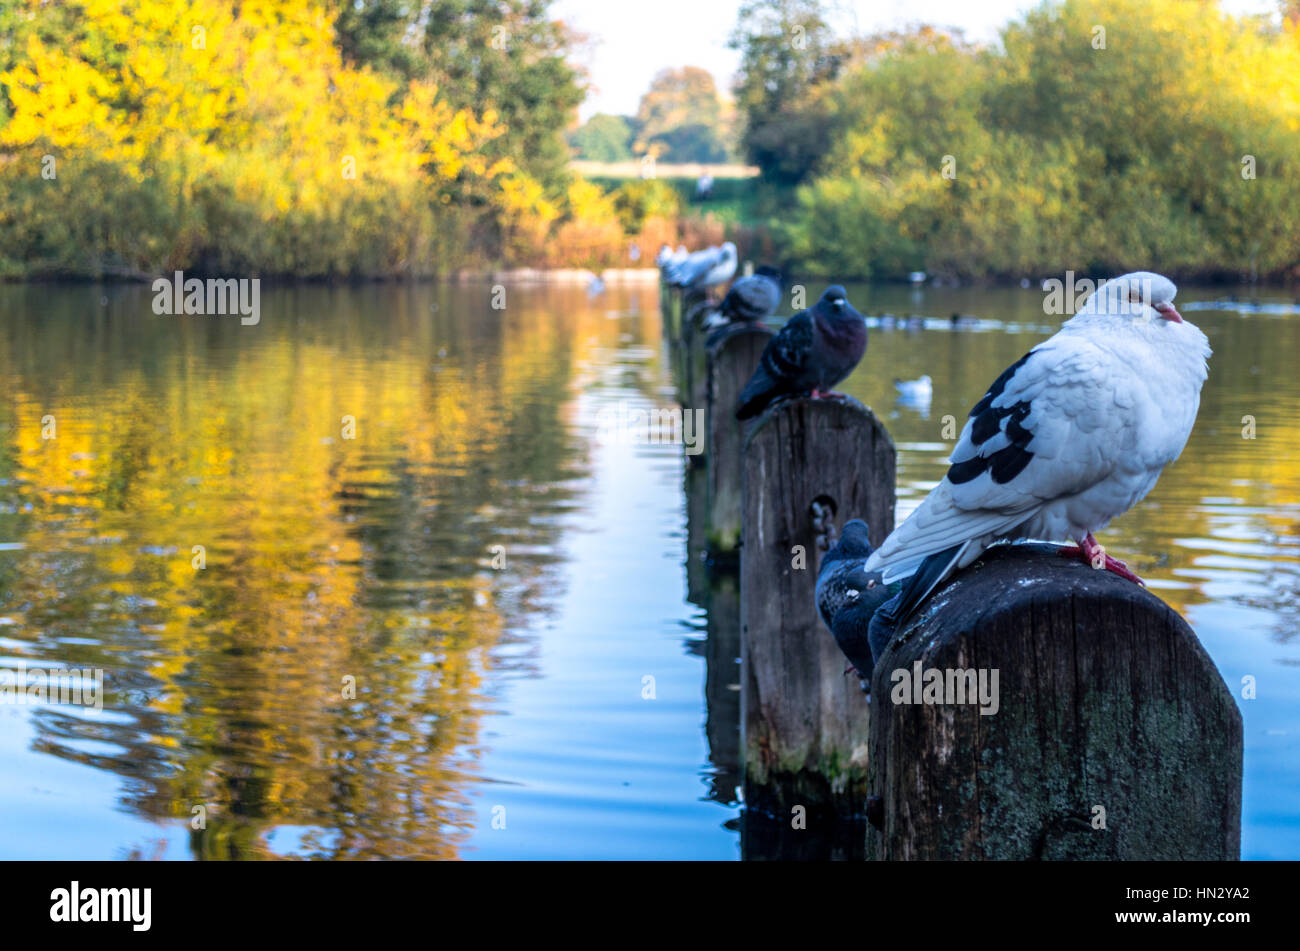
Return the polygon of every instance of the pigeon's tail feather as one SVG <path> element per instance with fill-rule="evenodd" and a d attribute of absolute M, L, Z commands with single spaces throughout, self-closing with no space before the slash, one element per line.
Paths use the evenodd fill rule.
<path fill-rule="evenodd" d="M 770 401 L 770 394 L 763 392 L 753 396 L 747 400 L 742 401 L 736 412 L 736 419 L 743 420 L 751 418 L 760 414 Z"/>
<path fill-rule="evenodd" d="M 770 376 L 765 367 L 761 365 L 741 393 L 738 407 L 736 411 L 736 418 L 742 420 L 756 416 L 764 410 L 781 391 L 779 383 Z"/>
<path fill-rule="evenodd" d="M 902 590 L 894 612 L 900 624 L 906 620 L 944 579 L 952 572 L 974 541 L 968 541 L 933 554 L 925 558 Z"/>
<path fill-rule="evenodd" d="M 873 553 L 868 562 L 868 569 L 882 571 L 886 582 L 891 582 L 914 572 L 928 556 L 941 553 L 972 539 L 978 539 L 980 546 L 1014 531 L 1033 516 L 1037 509 L 1027 508 L 1017 511 L 960 509 L 952 500 L 952 487 L 945 478 L 921 504 Z M 969 551 L 967 563 L 977 557 L 979 551 Z"/>
<path fill-rule="evenodd" d="M 925 559 L 924 555 L 909 559 L 892 563 L 880 570 L 882 574 L 882 581 L 887 584 L 902 580 L 913 575 Z"/>

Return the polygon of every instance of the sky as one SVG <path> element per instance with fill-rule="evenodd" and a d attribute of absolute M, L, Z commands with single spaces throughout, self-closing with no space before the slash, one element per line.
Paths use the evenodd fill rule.
<path fill-rule="evenodd" d="M 590 44 L 577 58 L 588 70 L 593 88 L 579 112 L 583 120 L 598 112 L 634 115 L 641 96 L 661 68 L 697 65 L 712 71 L 720 89 L 727 89 L 738 64 L 738 53 L 725 45 L 734 24 L 741 0 L 636 0 L 556 0 L 552 14 L 589 38 Z M 1003 23 L 1038 5 L 1038 0 L 837 0 L 838 13 L 831 18 L 838 33 L 871 32 L 919 23 L 960 27 L 969 40 L 980 41 L 994 40 Z M 1234 13 L 1268 13 L 1276 11 L 1274 0 L 1224 0 L 1224 7 Z"/>

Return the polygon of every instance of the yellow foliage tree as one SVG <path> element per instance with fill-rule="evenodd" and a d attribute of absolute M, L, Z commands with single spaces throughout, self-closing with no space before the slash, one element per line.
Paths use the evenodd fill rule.
<path fill-rule="evenodd" d="M 334 43 L 332 18 L 318 1 L 250 0 L 240 4 L 195 0 L 179 18 L 174 4 L 158 0 L 85 0 L 76 16 L 37 0 L 23 0 L 32 28 L 12 68 L 0 74 L 11 115 L 0 132 L 7 168 L 0 200 L 0 254 L 10 272 L 101 273 L 115 270 L 157 272 L 188 265 L 208 270 L 312 276 L 432 273 L 463 252 L 466 229 L 483 206 L 508 214 L 527 185 L 506 160 L 490 162 L 479 153 L 482 145 L 503 132 L 494 114 L 452 109 L 430 86 L 413 83 L 404 91 L 383 76 L 345 65 Z"/>

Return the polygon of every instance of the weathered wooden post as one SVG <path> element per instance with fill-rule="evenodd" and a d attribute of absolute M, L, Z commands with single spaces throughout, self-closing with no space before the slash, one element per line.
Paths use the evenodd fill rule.
<path fill-rule="evenodd" d="M 740 647 L 740 608 L 738 580 L 734 574 L 721 574 L 710 579 L 707 604 L 707 635 L 703 647 L 706 666 L 705 684 L 706 712 L 705 732 L 709 748 L 709 759 L 715 771 L 710 781 L 712 799 L 721 802 L 733 801 L 736 788 L 741 784 L 738 773 L 740 762 L 740 670 L 738 662 Z"/>
<path fill-rule="evenodd" d="M 760 324 L 743 322 L 733 324 L 718 331 L 706 346 L 708 481 L 708 509 L 707 548 L 711 561 L 720 564 L 730 563 L 738 557 L 742 514 L 743 424 L 734 417 L 740 394 L 757 366 L 764 348 L 775 332 Z"/>
<path fill-rule="evenodd" d="M 678 342 L 680 387 L 679 400 L 685 408 L 702 408 L 705 400 L 703 366 L 703 333 L 700 324 L 713 306 L 707 295 L 697 293 L 688 298 L 682 313 L 680 337 Z M 703 455 L 691 459 L 696 464 L 703 464 Z"/>
<path fill-rule="evenodd" d="M 837 526 L 853 516 L 867 519 L 873 544 L 879 544 L 893 527 L 896 450 L 884 426 L 858 401 L 800 398 L 776 404 L 756 420 L 743 446 L 743 529 L 741 553 L 741 587 L 743 747 L 746 806 L 788 816 L 796 805 L 812 812 L 846 813 L 864 808 L 867 773 L 868 706 L 855 680 L 844 675 L 845 660 L 817 614 L 814 593 L 819 557 L 811 509 L 815 501 L 832 506 Z"/>
<path fill-rule="evenodd" d="M 689 383 L 689 406 L 702 409 L 707 407 L 708 394 L 707 359 L 707 340 L 709 333 L 701 324 L 716 313 L 716 305 L 711 301 L 706 301 L 694 310 L 690 326 L 686 328 L 684 342 L 686 350 L 685 358 Z M 706 460 L 708 449 L 707 444 L 705 453 L 693 458 L 699 464 L 703 464 Z"/>
<path fill-rule="evenodd" d="M 686 566 L 687 598 L 691 603 L 702 606 L 707 605 L 710 573 L 706 560 L 707 546 L 708 505 L 707 494 L 707 471 L 705 467 L 691 464 L 689 454 L 683 473 L 683 484 L 686 503 L 687 533 Z M 702 436 L 707 441 L 707 431 Z"/>
<path fill-rule="evenodd" d="M 675 353 L 676 342 L 679 338 L 683 290 L 671 285 L 664 281 L 661 273 L 660 292 L 660 304 L 661 308 L 663 336 Z"/>
<path fill-rule="evenodd" d="M 870 785 L 877 828 L 867 829 L 867 855 L 884 859 L 983 859 L 1234 860 L 1239 857 L 1243 743 L 1241 715 L 1221 676 L 1185 621 L 1152 593 L 1117 576 L 1059 556 L 1050 545 L 1017 545 L 991 548 L 977 563 L 948 582 L 902 627 L 876 665 L 873 681 Z M 979 684 L 983 672 L 984 704 L 956 690 Z"/>

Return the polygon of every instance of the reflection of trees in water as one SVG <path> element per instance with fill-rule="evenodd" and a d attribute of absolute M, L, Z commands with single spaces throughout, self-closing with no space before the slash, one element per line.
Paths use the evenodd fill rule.
<path fill-rule="evenodd" d="M 1269 564 L 1260 584 L 1252 594 L 1239 598 L 1240 603 L 1253 609 L 1267 613 L 1272 620 L 1271 629 L 1276 640 L 1284 644 L 1291 642 L 1300 630 L 1300 567 L 1293 563 Z M 1282 659 L 1281 663 L 1300 663 Z"/>
<path fill-rule="evenodd" d="M 310 288 L 268 293 L 258 337 L 236 326 L 158 327 L 145 298 L 124 297 L 104 321 L 83 317 L 84 292 L 53 293 L 36 334 L 20 319 L 0 330 L 0 362 L 14 386 L 3 412 L 15 425 L 0 460 L 9 484 L 0 527 L 27 548 L 0 558 L 0 584 L 27 657 L 106 670 L 105 717 L 89 718 L 63 707 L 36 711 L 37 750 L 121 775 L 126 805 L 150 819 L 189 820 L 193 805 L 208 806 L 207 828 L 190 834 L 195 855 L 218 858 L 291 852 L 327 856 L 453 856 L 473 820 L 465 784 L 474 774 L 485 671 L 503 638 L 517 637 L 554 602 L 564 515 L 580 502 L 585 449 L 562 413 L 579 364 L 594 346 L 613 347 L 626 326 L 587 304 L 585 294 L 516 295 L 505 313 L 487 309 L 487 289 L 386 288 L 382 292 Z M 41 440 L 40 417 L 50 411 L 58 416 L 58 439 Z M 356 441 L 340 439 L 341 416 L 357 417 Z M 492 545 L 504 545 L 507 570 L 492 571 Z M 206 569 L 190 566 L 195 544 L 206 546 Z M 344 677 L 355 677 L 356 699 L 343 698 Z"/>

